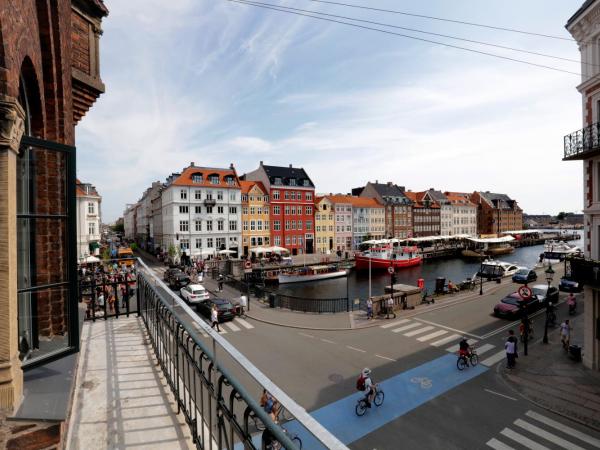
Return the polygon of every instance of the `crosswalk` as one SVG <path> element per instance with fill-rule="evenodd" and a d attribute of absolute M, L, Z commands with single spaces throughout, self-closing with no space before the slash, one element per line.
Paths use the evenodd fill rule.
<path fill-rule="evenodd" d="M 379 326 L 381 328 L 408 338 L 412 338 L 421 343 L 425 343 L 433 347 L 443 347 L 450 344 L 445 350 L 450 353 L 456 353 L 460 347 L 458 343 L 463 336 L 448 329 L 436 326 L 431 323 L 425 323 L 417 320 L 405 319 L 401 319 Z M 492 344 L 487 343 L 478 347 L 474 345 L 479 341 L 476 339 L 468 339 L 470 345 L 475 346 L 480 359 L 480 363 L 487 366 L 492 366 L 505 358 L 505 351 Z M 484 360 L 481 356 L 485 354 Z"/>
<path fill-rule="evenodd" d="M 251 323 L 244 319 L 237 317 L 234 320 L 226 322 L 220 323 L 219 326 L 222 335 L 226 334 L 230 332 L 238 332 L 252 329 L 255 327 Z M 204 337 L 208 337 L 208 334 L 204 332 L 198 324 L 194 322 L 194 328 Z"/>
<path fill-rule="evenodd" d="M 498 435 L 489 440 L 485 445 L 496 450 L 513 450 L 525 447 L 534 450 L 547 450 L 558 447 L 571 450 L 583 450 L 589 448 L 595 448 L 600 449 L 600 439 L 583 432 L 546 416 L 530 410 L 525 413 L 524 417 L 516 419 L 512 425 L 501 430 Z"/>

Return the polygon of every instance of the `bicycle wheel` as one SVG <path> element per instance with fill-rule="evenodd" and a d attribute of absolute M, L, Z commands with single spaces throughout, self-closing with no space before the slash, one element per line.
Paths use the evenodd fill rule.
<path fill-rule="evenodd" d="M 472 354 L 470 357 L 470 361 L 472 366 L 476 366 L 477 365 L 479 361 L 478 356 L 477 354 Z"/>
<path fill-rule="evenodd" d="M 374 398 L 374 403 L 376 406 L 380 406 L 383 404 L 384 398 L 385 396 L 383 391 L 379 390 L 378 390 Z"/>
<path fill-rule="evenodd" d="M 365 400 L 361 399 L 357 404 L 355 410 L 357 416 L 363 416 L 365 413 L 367 409 L 366 403 Z"/>
<path fill-rule="evenodd" d="M 463 357 L 459 357 L 457 361 L 457 366 L 458 370 L 463 371 L 466 366 L 466 362 Z"/>
<path fill-rule="evenodd" d="M 292 441 L 297 447 L 300 450 L 302 449 L 302 441 L 296 434 L 292 439 Z"/>
<path fill-rule="evenodd" d="M 280 416 L 282 417 L 284 421 L 290 421 L 294 419 L 294 417 L 286 408 L 282 407 L 281 406 L 282 410 Z"/>

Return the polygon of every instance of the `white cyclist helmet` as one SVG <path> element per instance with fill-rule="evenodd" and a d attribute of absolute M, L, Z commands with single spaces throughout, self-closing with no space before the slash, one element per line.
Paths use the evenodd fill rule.
<path fill-rule="evenodd" d="M 369 377 L 371 373 L 371 370 L 368 368 L 364 368 L 362 372 L 362 375 L 365 377 Z"/>

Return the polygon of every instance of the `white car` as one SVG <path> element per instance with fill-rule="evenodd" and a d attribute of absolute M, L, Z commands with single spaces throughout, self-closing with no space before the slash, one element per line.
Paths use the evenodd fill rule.
<path fill-rule="evenodd" d="M 191 303 L 199 303 L 209 299 L 209 294 L 207 290 L 203 286 L 199 284 L 190 284 L 180 289 L 180 295 L 186 302 Z"/>

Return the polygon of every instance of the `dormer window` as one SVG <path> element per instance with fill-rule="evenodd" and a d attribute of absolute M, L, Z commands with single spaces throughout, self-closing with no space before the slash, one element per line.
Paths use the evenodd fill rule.
<path fill-rule="evenodd" d="M 274 184 L 277 185 L 282 185 L 282 179 L 279 177 L 275 177 L 274 180 Z"/>
<path fill-rule="evenodd" d="M 289 180 L 289 185 L 292 186 L 296 186 L 296 180 L 297 179 L 291 178 Z"/>
<path fill-rule="evenodd" d="M 214 175 L 210 175 L 209 178 L 210 183 L 213 184 L 218 185 L 220 181 L 219 180 L 219 176 L 215 174 Z"/>
<path fill-rule="evenodd" d="M 192 174 L 192 182 L 195 183 L 202 183 L 203 181 L 203 177 L 201 173 L 194 173 L 196 174 Z"/>
<path fill-rule="evenodd" d="M 306 187 L 309 187 L 309 180 L 305 179 L 304 178 L 302 185 Z"/>
<path fill-rule="evenodd" d="M 226 178 L 226 183 L 231 186 L 235 184 L 235 179 L 232 177 L 230 176 Z"/>

